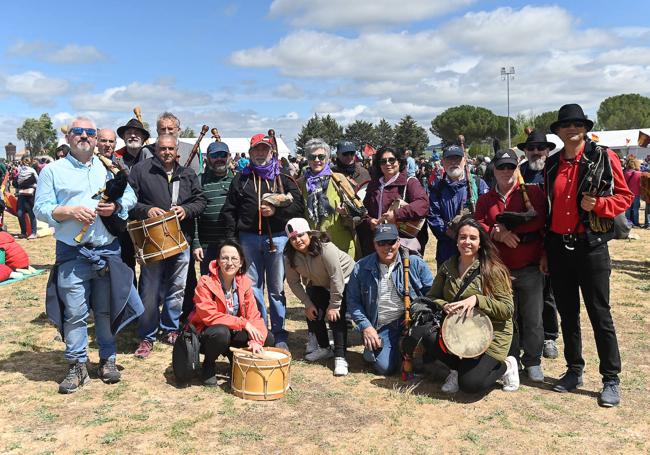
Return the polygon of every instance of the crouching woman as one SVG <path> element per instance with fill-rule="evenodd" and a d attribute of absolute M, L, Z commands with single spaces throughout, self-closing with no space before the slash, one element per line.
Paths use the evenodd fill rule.
<path fill-rule="evenodd" d="M 227 355 L 231 346 L 241 348 L 249 347 L 254 353 L 263 353 L 263 346 L 270 346 L 274 345 L 272 333 L 268 333 L 264 322 L 259 313 L 253 292 L 251 280 L 246 276 L 246 263 L 242 248 L 236 241 L 226 240 L 220 247 L 217 259 L 209 264 L 209 273 L 201 277 L 195 291 L 194 300 L 195 308 L 188 318 L 200 334 L 201 347 L 205 355 L 202 372 L 204 386 L 217 386 L 215 363 L 218 355 Z"/>

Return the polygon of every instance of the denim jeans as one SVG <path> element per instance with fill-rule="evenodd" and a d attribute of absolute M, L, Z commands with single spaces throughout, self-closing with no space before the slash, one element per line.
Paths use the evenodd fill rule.
<path fill-rule="evenodd" d="M 382 342 L 380 349 L 374 351 L 364 350 L 364 359 L 371 363 L 377 373 L 383 375 L 390 375 L 397 371 L 400 366 L 401 356 L 399 341 L 402 330 L 401 322 L 402 318 L 389 324 L 382 326 L 377 332 Z"/>
<path fill-rule="evenodd" d="M 34 234 L 37 232 L 37 221 L 33 210 L 34 202 L 34 196 L 18 195 L 17 200 L 16 215 L 18 219 L 22 235 L 27 235 L 27 229 L 24 215 L 27 215 L 30 221 L 31 229 L 31 233 Z"/>
<path fill-rule="evenodd" d="M 273 233 L 273 240 L 276 250 L 273 254 L 269 250 L 269 239 L 267 235 L 258 235 L 253 233 L 241 232 L 240 240 L 248 266 L 247 273 L 253 284 L 253 290 L 261 316 L 268 323 L 266 307 L 264 300 L 264 286 L 266 282 L 269 303 L 271 326 L 271 331 L 274 335 L 276 343 L 287 341 L 288 333 L 285 329 L 286 300 L 284 292 L 284 272 L 283 251 L 287 241 L 287 236 L 283 233 Z"/>
<path fill-rule="evenodd" d="M 74 259 L 58 265 L 57 283 L 59 295 L 64 304 L 63 327 L 66 347 L 64 357 L 70 363 L 78 362 L 83 363 L 88 361 L 87 352 L 88 339 L 87 322 L 90 308 L 94 309 L 95 335 L 101 359 L 115 358 L 116 352 L 116 343 L 110 327 L 110 278 L 108 274 L 101 276 L 92 268 L 92 264 L 84 259 Z"/>
<path fill-rule="evenodd" d="M 640 226 L 639 220 L 640 202 L 640 196 L 635 196 L 631 205 L 626 211 L 626 216 L 627 220 L 635 226 Z M 646 217 L 647 219 L 647 214 Z"/>
<path fill-rule="evenodd" d="M 182 309 L 190 253 L 188 248 L 176 256 L 142 266 L 140 274 L 139 291 L 144 308 L 144 312 L 140 317 L 138 323 L 138 333 L 141 340 L 154 341 L 159 327 L 164 331 L 175 331 L 179 329 L 179 321 Z M 162 302 L 163 307 L 161 312 L 158 305 Z"/>

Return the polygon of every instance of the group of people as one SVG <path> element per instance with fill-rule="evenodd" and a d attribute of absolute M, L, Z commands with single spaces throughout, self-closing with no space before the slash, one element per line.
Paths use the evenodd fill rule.
<path fill-rule="evenodd" d="M 261 133 L 250 138 L 249 162 L 237 173 L 227 143 L 211 142 L 201 175 L 179 163 L 179 120 L 169 112 L 158 117 L 156 143 L 146 146 L 150 134 L 136 118 L 116 130 L 126 147 L 111 151 L 109 162 L 120 169 L 115 178 L 93 152 L 102 137 L 115 144 L 115 135 L 102 136 L 90 119 L 76 118 L 66 134 L 70 153 L 43 170 L 36 193 L 35 215 L 55 228 L 56 260 L 48 287 L 48 314 L 63 333 L 70 370 L 58 389 L 63 393 L 75 392 L 88 381 L 86 318 L 93 309 L 100 355 L 99 378 L 111 384 L 121 379 L 115 363 L 115 334 L 136 317 L 140 340 L 134 355 L 146 360 L 157 340 L 173 344 L 185 322 L 198 330 L 205 355 L 202 374 L 205 385 L 216 385 L 215 360 L 232 346 L 263 352 L 265 345 L 288 349 L 284 280 L 302 303 L 309 332 L 305 360 L 318 361 L 334 358 L 334 375 L 348 375 L 347 348 L 348 318 L 363 335 L 364 359 L 379 375 L 395 374 L 405 358 L 404 337 L 416 337 L 427 361 L 440 360 L 451 369 L 442 391 L 485 392 L 501 379 L 505 391 L 518 389 L 520 365 L 531 381 L 543 382 L 542 355 L 557 357 L 558 311 L 560 315 L 567 372 L 553 387 L 558 392 L 574 391 L 581 384 L 584 365 L 581 342 L 579 290 L 583 295 L 596 340 L 604 384 L 599 404 L 612 407 L 619 403 L 620 356 L 609 304 L 610 261 L 606 242 L 614 236 L 610 220 L 630 207 L 633 199 L 616 154 L 590 141 L 586 135 L 593 125 L 578 105 L 564 105 L 550 129 L 564 141 L 563 149 L 549 156 L 554 147 L 541 132 L 533 132 L 519 147 L 528 158 L 522 166 L 513 150 L 499 150 L 492 161 L 495 184 L 491 189 L 482 178 L 468 172 L 464 148 L 451 144 L 443 150 L 441 171 L 431 186 L 401 150 L 384 146 L 373 157 L 371 173 L 356 160 L 357 146 L 346 140 L 339 141 L 333 161 L 329 144 L 318 138 L 310 139 L 304 148 L 307 165 L 296 180 L 278 159 L 273 138 Z M 413 307 L 443 315 L 469 315 L 476 307 L 490 319 L 495 333 L 486 351 L 476 358 L 461 359 L 447 350 L 435 324 L 418 317 L 407 334 L 405 321 L 412 318 L 404 300 L 424 303 Z M 177 217 L 190 249 L 156 262 L 141 264 L 137 289 L 134 268 L 137 253 L 123 227 L 126 220 L 145 220 L 171 212 Z M 422 257 L 430 230 L 437 239 L 435 277 Z M 122 192 L 97 200 L 97 195 L 114 187 L 120 180 Z M 194 275 L 197 261 L 201 277 Z"/>

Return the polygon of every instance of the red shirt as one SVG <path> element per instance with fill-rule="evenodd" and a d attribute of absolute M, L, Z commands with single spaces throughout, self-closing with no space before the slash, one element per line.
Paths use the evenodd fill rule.
<path fill-rule="evenodd" d="M 501 242 L 494 242 L 498 249 L 501 259 L 509 269 L 514 270 L 539 263 L 543 250 L 543 240 L 542 233 L 545 225 L 546 213 L 544 191 L 537 185 L 526 185 L 526 189 L 537 216 L 533 219 L 512 229 L 521 239 L 523 234 L 538 234 L 533 240 L 520 243 L 514 249 Z M 526 210 L 518 182 L 504 201 L 502 197 L 497 191 L 496 187 L 479 197 L 474 216 L 490 234 L 494 229 L 496 223 L 496 216 L 504 211 L 513 212 L 525 212 Z"/>
<path fill-rule="evenodd" d="M 574 159 L 568 162 L 563 155 L 563 148 L 560 152 L 558 169 L 553 188 L 553 197 L 551 215 L 550 231 L 559 234 L 581 233 L 585 232 L 585 228 L 579 221 L 577 194 L 579 171 L 579 162 L 585 147 L 585 142 Z M 614 184 L 613 196 L 597 197 L 593 211 L 597 216 L 605 218 L 613 218 L 627 209 L 632 204 L 633 196 L 626 184 L 619 158 L 614 152 L 607 149 L 610 161 Z"/>

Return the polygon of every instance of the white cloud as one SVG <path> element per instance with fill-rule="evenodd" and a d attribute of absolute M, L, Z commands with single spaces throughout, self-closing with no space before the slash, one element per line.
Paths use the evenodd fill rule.
<path fill-rule="evenodd" d="M 270 17 L 288 16 L 294 26 L 316 29 L 331 29 L 345 27 L 365 27 L 378 24 L 396 24 L 412 22 L 443 15 L 452 11 L 460 9 L 472 4 L 475 0 L 457 0 L 452 2 L 447 0 L 410 0 L 406 3 L 402 0 L 274 0 L 270 8 Z"/>
<path fill-rule="evenodd" d="M 58 64 L 90 64 L 103 60 L 107 57 L 96 48 L 90 45 L 83 45 L 72 43 L 62 46 L 37 41 L 31 42 L 19 40 L 7 49 L 7 54 L 11 56 L 27 56 L 51 63 Z"/>
<path fill-rule="evenodd" d="M 304 92 L 301 88 L 294 84 L 290 83 L 285 83 L 287 84 L 282 84 L 276 87 L 273 91 L 274 95 L 283 98 L 300 98 L 304 96 Z"/>
<path fill-rule="evenodd" d="M 60 96 L 68 92 L 70 86 L 68 82 L 64 79 L 48 77 L 37 71 L 28 71 L 23 73 L 0 77 L 0 93 L 4 93 L 8 95 L 14 95 L 22 98 L 35 105 L 41 105 L 48 106 L 52 104 L 55 97 Z"/>

